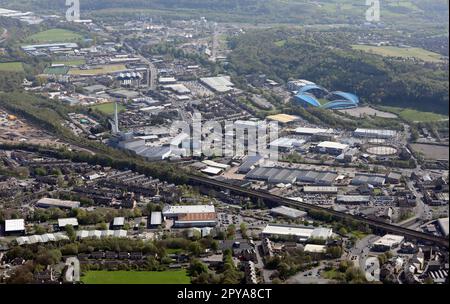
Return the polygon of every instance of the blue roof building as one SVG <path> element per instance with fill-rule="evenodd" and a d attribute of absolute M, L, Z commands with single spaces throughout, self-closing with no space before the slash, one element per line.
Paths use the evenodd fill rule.
<path fill-rule="evenodd" d="M 339 91 L 329 92 L 325 89 L 317 85 L 306 85 L 300 89 L 294 99 L 296 103 L 304 107 L 315 107 L 334 110 L 339 109 L 348 109 L 357 107 L 359 103 L 359 99 L 355 94 Z"/>

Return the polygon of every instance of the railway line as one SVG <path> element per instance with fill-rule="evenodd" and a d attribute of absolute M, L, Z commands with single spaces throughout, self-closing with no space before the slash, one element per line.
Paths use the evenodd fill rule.
<path fill-rule="evenodd" d="M 408 239 L 413 239 L 439 246 L 449 249 L 449 242 L 448 238 L 431 235 L 421 232 L 379 221 L 359 216 L 356 216 L 345 213 L 322 207 L 301 202 L 296 201 L 271 194 L 266 192 L 253 190 L 244 188 L 205 177 L 194 175 L 189 175 L 189 180 L 195 184 L 229 190 L 235 193 L 255 198 L 273 202 L 282 205 L 299 208 L 308 211 L 319 211 L 326 212 L 337 218 L 349 220 L 356 220 L 365 224 L 369 225 L 369 227 L 389 233 L 401 235 Z"/>

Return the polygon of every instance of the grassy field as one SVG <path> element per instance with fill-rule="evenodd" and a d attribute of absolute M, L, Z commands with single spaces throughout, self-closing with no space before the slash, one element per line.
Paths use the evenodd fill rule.
<path fill-rule="evenodd" d="M 81 279 L 83 283 L 88 284 L 190 284 L 190 279 L 185 270 L 175 270 L 173 271 L 153 272 L 121 271 L 88 271 Z"/>
<path fill-rule="evenodd" d="M 404 120 L 411 122 L 433 122 L 440 121 L 448 119 L 448 117 L 444 115 L 439 114 L 430 112 L 424 112 L 416 110 L 394 107 L 382 106 L 384 107 L 379 107 L 383 110 L 396 114 L 401 118 Z"/>
<path fill-rule="evenodd" d="M 441 62 L 441 55 L 433 52 L 428 51 L 424 49 L 411 47 L 412 48 L 404 48 L 389 46 L 383 46 L 359 45 L 352 45 L 353 49 L 359 50 L 383 56 L 390 57 L 399 57 L 404 58 L 413 57 L 424 61 L 431 62 Z"/>
<path fill-rule="evenodd" d="M 100 104 L 92 106 L 93 109 L 96 109 L 107 115 L 111 115 L 114 113 L 114 109 L 115 109 L 114 103 L 103 103 L 101 104 Z M 126 109 L 124 105 L 118 104 L 117 107 L 118 107 L 118 111 L 120 112 Z"/>
<path fill-rule="evenodd" d="M 80 59 L 78 60 L 56 60 L 51 63 L 56 64 L 64 64 L 66 66 L 78 66 L 83 65 L 87 62 L 86 61 L 85 59 Z"/>
<path fill-rule="evenodd" d="M 10 62 L 6 63 L 0 63 L 0 71 L 3 72 L 22 72 L 24 71 L 23 66 L 21 62 Z"/>
<path fill-rule="evenodd" d="M 118 65 L 105 65 L 94 68 L 93 69 L 83 70 L 76 68 L 70 70 L 69 73 L 71 75 L 87 75 L 91 76 L 104 75 L 108 74 L 122 71 L 126 70 L 126 69 L 125 65 L 121 64 L 116 64 Z"/>
<path fill-rule="evenodd" d="M 44 43 L 65 42 L 75 42 L 81 40 L 82 36 L 72 31 L 67 30 L 63 29 L 51 29 L 41 32 L 37 33 L 28 37 L 26 41 L 34 43 Z"/>

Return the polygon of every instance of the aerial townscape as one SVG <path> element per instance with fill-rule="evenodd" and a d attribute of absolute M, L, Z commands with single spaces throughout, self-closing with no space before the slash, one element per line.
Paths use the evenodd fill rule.
<path fill-rule="evenodd" d="M 361 0 L 224 1 L 214 0 L 72 0 L 81 11 L 70 16 L 71 6 L 64 0 L 0 0 L 0 284 L 448 284 L 449 258 L 449 81 L 448 2 L 444 0 L 421 1 L 417 0 L 383 1 L 379 21 L 368 17 L 366 10 L 373 9 Z"/>

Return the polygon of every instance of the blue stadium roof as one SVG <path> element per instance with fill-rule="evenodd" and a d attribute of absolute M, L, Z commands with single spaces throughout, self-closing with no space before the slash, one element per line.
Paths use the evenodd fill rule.
<path fill-rule="evenodd" d="M 320 107 L 321 105 L 320 103 L 313 95 L 309 94 L 299 94 L 295 96 L 296 101 L 305 105 L 310 105 L 316 107 Z"/>
<path fill-rule="evenodd" d="M 315 84 L 310 84 L 312 85 L 307 85 L 302 87 L 298 92 L 299 94 L 306 93 L 312 90 L 318 90 L 322 91 L 327 94 L 328 94 L 328 91 L 322 87 L 319 86 Z"/>
<path fill-rule="evenodd" d="M 316 107 L 320 107 L 326 109 L 345 109 L 354 108 L 358 106 L 359 102 L 359 98 L 354 94 L 340 91 L 337 91 L 329 93 L 327 90 L 316 85 L 307 85 L 300 89 L 298 94 L 295 96 L 294 100 L 301 105 L 305 107 L 310 106 Z M 327 93 L 327 99 L 330 101 L 322 105 L 311 91 L 316 90 L 314 89 L 320 90 L 323 92 Z"/>

